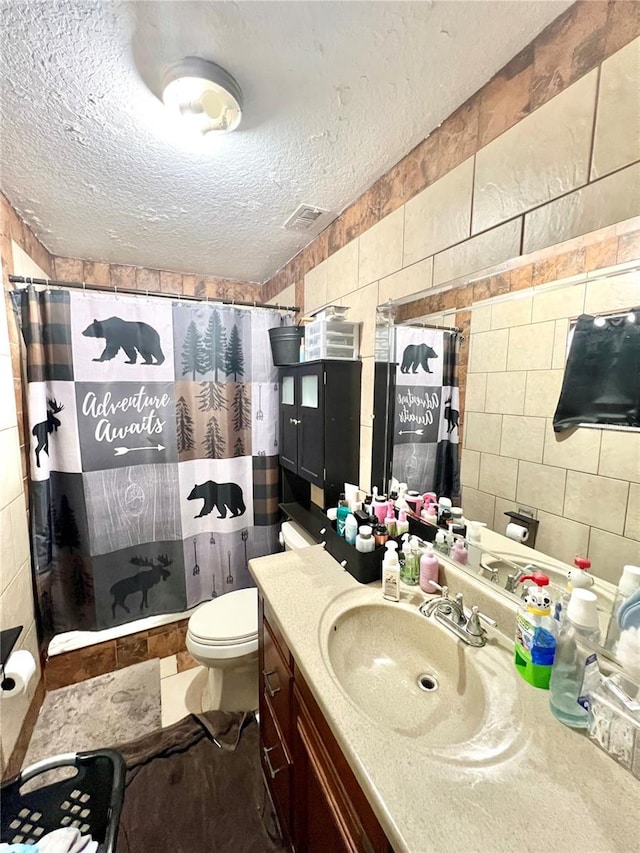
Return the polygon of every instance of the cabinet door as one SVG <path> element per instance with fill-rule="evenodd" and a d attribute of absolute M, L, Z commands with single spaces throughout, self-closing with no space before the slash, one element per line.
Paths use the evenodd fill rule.
<path fill-rule="evenodd" d="M 298 466 L 298 406 L 297 395 L 298 391 L 295 371 L 281 370 L 280 377 L 280 413 L 279 446 L 280 465 L 296 473 Z"/>
<path fill-rule="evenodd" d="M 374 848 L 363 829 L 358 816 L 344 789 L 335 766 L 331 760 L 320 735 L 299 693 L 294 690 L 294 714 L 295 718 L 294 751 L 293 827 L 295 848 L 306 853 L 373 853 Z"/>
<path fill-rule="evenodd" d="M 322 364 L 311 364 L 300 369 L 298 375 L 298 474 L 318 486 L 324 486 L 324 370 Z"/>

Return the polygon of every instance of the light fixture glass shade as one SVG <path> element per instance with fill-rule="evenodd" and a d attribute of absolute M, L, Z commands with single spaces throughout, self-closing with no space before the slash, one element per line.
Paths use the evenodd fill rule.
<path fill-rule="evenodd" d="M 222 68 L 209 61 L 194 57 L 189 57 L 170 66 L 164 76 L 163 103 L 176 115 L 181 117 L 194 131 L 203 135 L 210 133 L 228 133 L 238 128 L 242 115 L 242 94 L 240 88 L 232 76 Z"/>

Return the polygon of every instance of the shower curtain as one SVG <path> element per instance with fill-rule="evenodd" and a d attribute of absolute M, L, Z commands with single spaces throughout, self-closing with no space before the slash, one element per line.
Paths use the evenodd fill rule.
<path fill-rule="evenodd" d="M 225 592 L 253 585 L 247 566 L 249 558 L 276 551 L 278 525 L 278 379 L 270 354 L 268 328 L 280 324 L 277 312 L 218 305 L 67 291 L 38 291 L 33 286 L 11 294 L 26 346 L 26 393 L 30 473 L 30 530 L 38 607 L 45 641 L 56 633 L 76 629 L 102 629 L 151 615 L 180 611 Z"/>
<path fill-rule="evenodd" d="M 406 482 L 410 490 L 432 491 L 450 498 L 460 492 L 458 452 L 459 432 L 459 404 L 458 371 L 459 339 L 457 334 L 439 330 L 407 326 L 395 326 L 395 387 L 394 396 L 392 474 L 399 482 Z"/>

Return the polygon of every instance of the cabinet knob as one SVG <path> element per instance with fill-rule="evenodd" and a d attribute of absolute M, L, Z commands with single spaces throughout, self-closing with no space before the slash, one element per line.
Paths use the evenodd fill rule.
<path fill-rule="evenodd" d="M 345 570 L 347 566 L 347 560 L 342 560 L 340 564 Z"/>
<path fill-rule="evenodd" d="M 324 527 L 319 531 L 320 535 L 324 535 L 326 532 L 326 527 Z"/>

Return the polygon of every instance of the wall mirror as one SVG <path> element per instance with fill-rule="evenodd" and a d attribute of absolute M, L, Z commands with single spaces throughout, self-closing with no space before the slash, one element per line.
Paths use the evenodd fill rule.
<path fill-rule="evenodd" d="M 591 559 L 591 571 L 605 597 L 610 596 L 624 564 L 640 562 L 640 431 L 637 426 L 586 424 L 554 432 L 553 420 L 564 378 L 570 333 L 580 315 L 591 315 L 598 324 L 608 317 L 622 318 L 640 306 L 640 264 L 628 264 L 531 287 L 446 312 L 421 314 L 407 322 L 394 322 L 392 309 L 379 312 L 375 366 L 373 483 L 386 490 L 391 477 L 410 469 L 397 466 L 398 396 L 397 378 L 402 375 L 403 348 L 397 345 L 398 340 L 424 333 L 432 326 L 456 327 L 456 312 L 471 311 L 470 330 L 460 344 L 458 425 L 461 433 L 459 450 L 460 500 L 466 518 L 484 522 L 489 529 L 504 535 L 511 519 L 505 512 L 530 511 L 539 524 L 534 547 L 548 558 L 545 568 L 551 575 L 558 562 L 571 565 L 576 554 Z M 501 554 L 492 556 L 495 571 L 482 572 L 486 582 L 502 588 L 513 566 L 498 566 Z M 635 368 L 629 363 L 636 400 L 640 405 L 640 352 L 636 353 Z M 514 542 L 508 553 L 518 566 L 531 549 Z M 601 401 L 606 408 L 608 392 L 616 393 L 615 363 L 611 385 L 600 390 Z M 447 398 L 441 397 L 440 422 L 446 421 L 444 404 Z M 432 490 L 434 482 L 414 486 L 420 491 Z M 413 470 L 423 472 L 428 449 L 420 463 Z M 640 327 L 640 312 L 636 312 L 632 321 Z M 408 428 L 427 429 L 422 423 Z"/>

